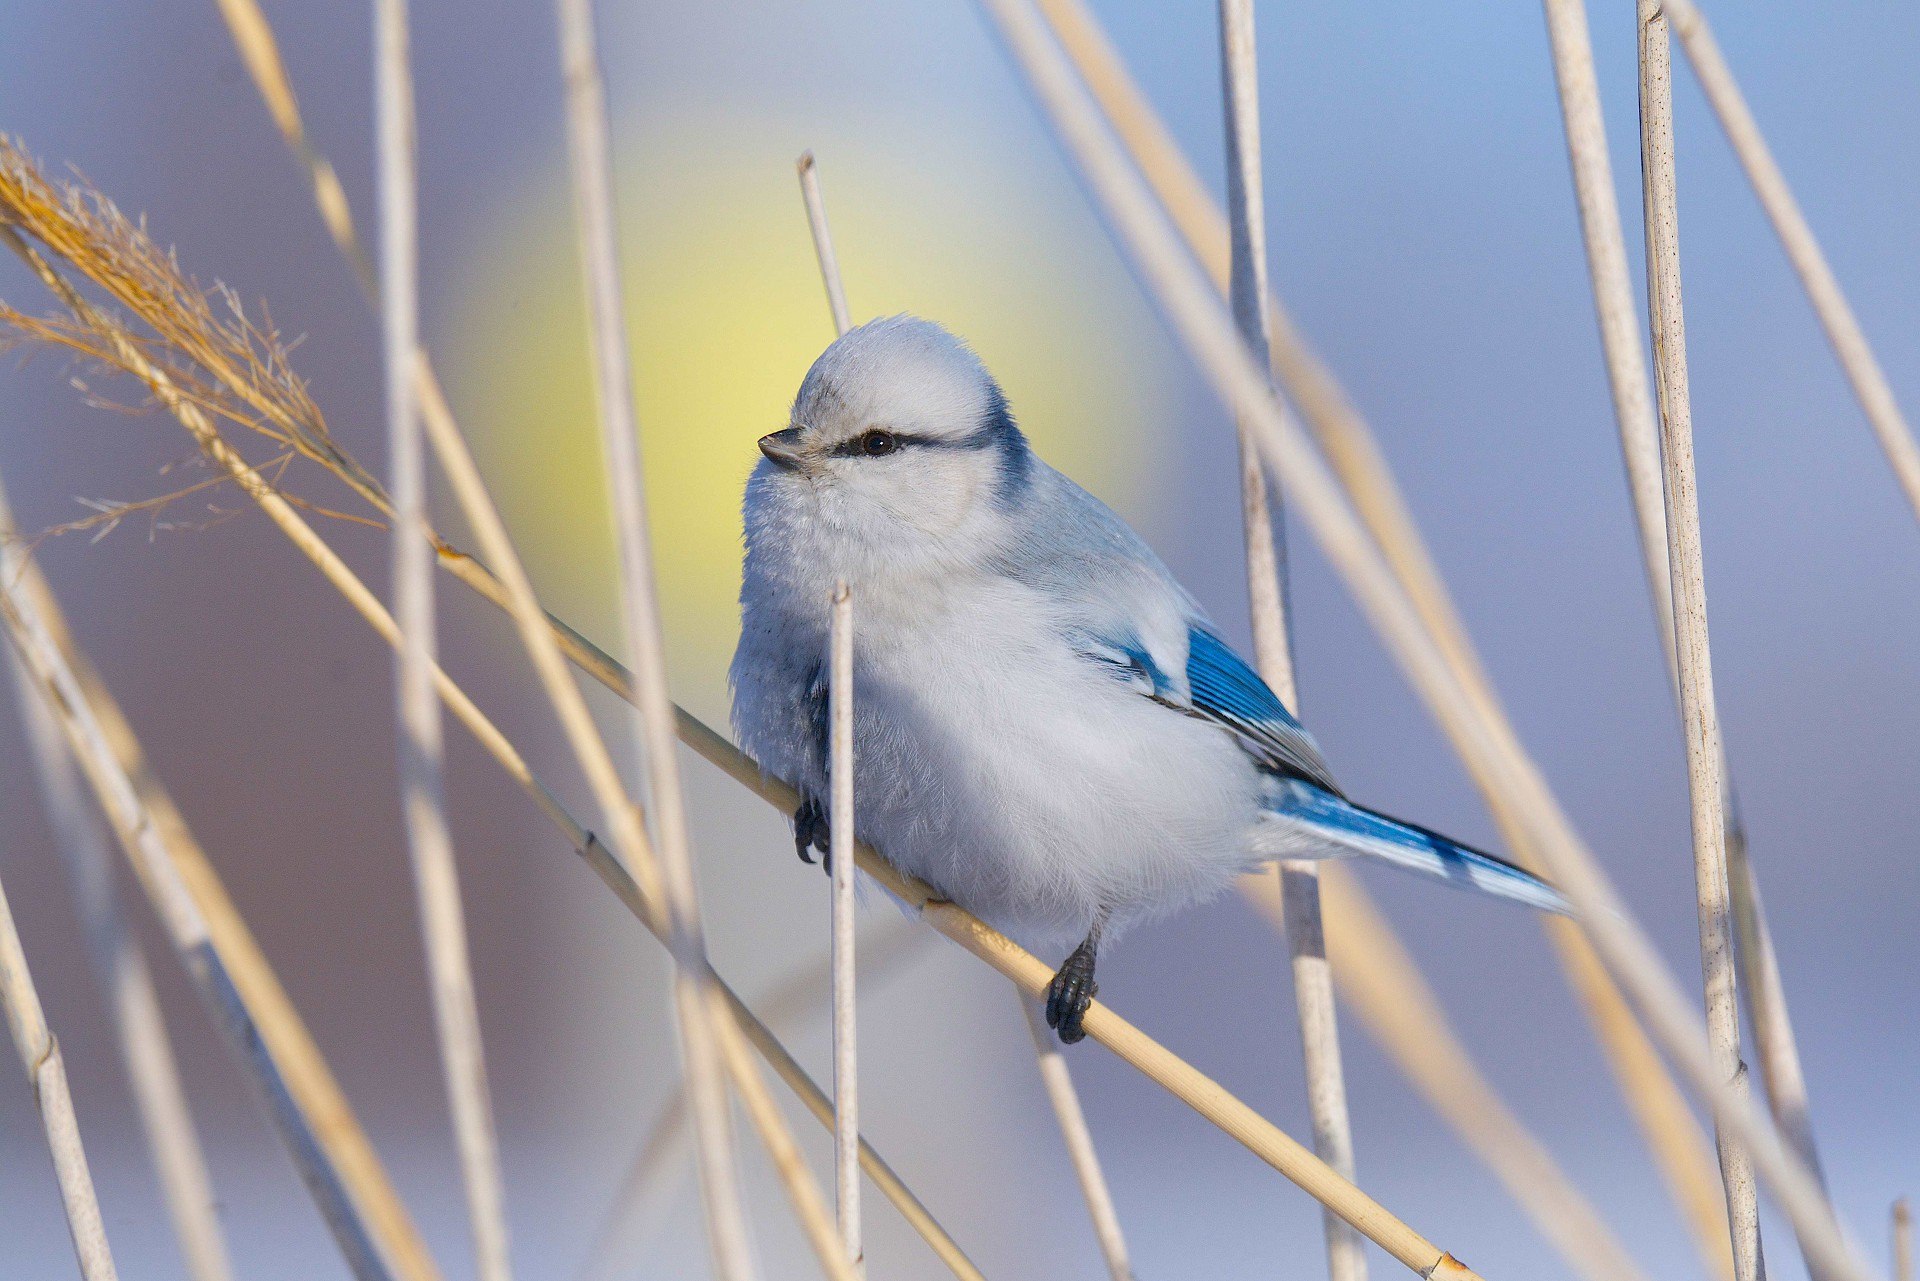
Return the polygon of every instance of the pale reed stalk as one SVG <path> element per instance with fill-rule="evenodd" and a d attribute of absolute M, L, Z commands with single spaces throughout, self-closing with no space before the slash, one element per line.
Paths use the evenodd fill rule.
<path fill-rule="evenodd" d="M 1262 358 L 1271 346 L 1267 301 L 1269 295 L 1255 24 L 1252 0 L 1220 0 L 1219 12 L 1231 247 L 1229 296 L 1235 320 L 1249 351 Z M 1332 978 L 1328 965 L 1318 863 L 1287 859 L 1279 867 L 1286 908 L 1284 933 L 1289 951 L 1311 1126 L 1317 1155 L 1349 1179 L 1355 1178 L 1355 1153 L 1339 1039 Z M 1244 422 L 1238 435 L 1246 571 L 1256 665 L 1263 678 L 1290 710 L 1299 715 L 1298 681 L 1291 640 L 1284 515 L 1277 501 L 1270 503 L 1266 474 Z M 1322 1212 L 1330 1281 L 1364 1281 L 1368 1271 L 1363 1240 L 1331 1212 Z"/>
<path fill-rule="evenodd" d="M 851 326 L 850 312 L 832 241 L 814 155 L 807 150 L 796 163 L 817 260 L 822 277 L 836 334 L 844 334 Z"/>
<path fill-rule="evenodd" d="M 71 750 L 121 842 L 197 992 L 254 1083 L 355 1277 L 363 1281 L 438 1281 L 438 1273 L 309 1041 L 285 1062 L 278 1056 L 293 1035 L 305 1039 L 288 1006 L 264 1023 L 256 1018 L 248 997 L 275 983 L 255 953 L 232 965 L 201 906 L 205 893 L 193 886 L 169 847 L 179 826 L 177 815 L 160 816 L 150 811 L 126 761 L 124 743 L 117 750 L 79 677 L 55 639 L 56 606 L 34 566 L 9 562 L 0 585 L 0 609 L 31 676 L 58 715 Z"/>
<path fill-rule="evenodd" d="M 830 603 L 829 664 L 829 851 L 831 883 L 832 1054 L 833 1058 L 835 1179 L 838 1226 L 849 1263 L 864 1276 L 860 1195 L 857 1020 L 856 1015 L 856 948 L 854 747 L 853 602 L 847 582 L 837 582 Z"/>
<path fill-rule="evenodd" d="M 126 918 L 114 882 L 113 855 L 54 716 L 13 648 L 7 650 L 39 794 L 52 826 L 81 919 L 95 981 L 112 1017 L 118 1048 L 184 1262 L 193 1281 L 230 1281 L 232 1271 L 205 1157 L 172 1048 L 151 970 Z M 0 540 L 9 537 L 10 517 L 0 494 Z"/>
<path fill-rule="evenodd" d="M 1540 1142 L 1498 1096 L 1448 1022 L 1412 957 L 1354 877 L 1343 866 L 1329 866 L 1322 880 L 1323 901 L 1332 926 L 1330 952 L 1333 973 L 1343 995 L 1378 1042 L 1429 1103 L 1496 1176 L 1576 1274 L 1590 1281 L 1644 1281 L 1644 1276 L 1609 1227 Z M 1271 875 L 1258 872 L 1242 879 L 1241 891 L 1276 928 L 1285 926 L 1282 896 Z"/>
<path fill-rule="evenodd" d="M 1695 71 L 1704 92 L 1810 300 L 1826 334 L 1910 505 L 1920 515 L 1920 448 L 1883 371 L 1814 234 L 1770 150 L 1701 11 L 1692 0 L 1668 0 L 1662 6 Z"/>
<path fill-rule="evenodd" d="M 1084 1197 L 1110 1281 L 1135 1281 L 1125 1239 L 1071 1073 L 1059 1044 L 1046 1024 L 1039 1004 L 1023 994 L 1015 994 L 1033 1041 L 1043 1087 L 1066 1142 L 1068 1155 Z"/>
<path fill-rule="evenodd" d="M 440 708 L 433 682 L 436 654 L 433 554 L 426 532 L 426 478 L 412 357 L 419 344 L 416 145 L 406 0 L 378 0 L 375 11 L 376 149 L 379 190 L 380 296 L 388 449 L 394 517 L 391 547 L 393 613 L 402 638 L 395 660 L 395 703 L 403 821 L 413 872 L 439 1050 L 466 1201 L 477 1272 L 482 1281 L 511 1281 L 511 1266 L 502 1175 L 462 904 L 444 792 L 444 752 Z"/>
<path fill-rule="evenodd" d="M 631 733 L 645 765 L 651 830 L 659 871 L 659 892 L 648 895 L 666 908 L 675 963 L 674 1001 L 695 1129 L 711 1248 L 717 1271 L 727 1281 L 745 1281 L 755 1275 L 720 1056 L 732 1053 L 715 1016 L 678 768 L 635 419 L 612 184 L 612 148 L 591 0 L 558 0 L 569 156 L 588 316 L 596 404 L 616 534 L 621 620 L 637 679 Z M 752 1098 L 743 1100 L 756 1119 L 771 1111 Z"/>
<path fill-rule="evenodd" d="M 1579 214 L 1611 391 L 1647 580 L 1677 708 L 1680 694 L 1658 428 L 1616 199 L 1583 0 L 1546 0 L 1545 6 Z M 1769 928 L 1762 909 L 1727 763 L 1721 762 L 1725 843 L 1734 904 L 1734 938 L 1768 1099 L 1776 1120 L 1816 1176 L 1821 1175 L 1803 1074 Z M 1725 1278 L 1733 1275 L 1732 1255 L 1724 1227 L 1724 1200 L 1716 1190 L 1712 1196 L 1688 1195 L 1684 1204 L 1710 1267 Z"/>
<path fill-rule="evenodd" d="M 311 145 L 270 24 L 255 0 L 216 0 L 241 59 L 284 139 L 308 173 L 315 201 L 324 224 L 339 250 L 347 259 L 368 296 L 378 293 L 373 264 L 356 239 L 346 194 L 331 164 Z"/>
<path fill-rule="evenodd" d="M 1907 1198 L 1901 1197 L 1894 1202 L 1891 1213 L 1891 1225 L 1893 1272 L 1893 1281 L 1916 1281 L 1912 1212 Z"/>
<path fill-rule="evenodd" d="M 4 889 L 0 883 L 0 1002 L 41 1118 L 80 1271 L 86 1281 L 114 1281 L 117 1276 L 78 1127 L 59 1044 L 48 1027 Z"/>
<path fill-rule="evenodd" d="M 1164 314 L 1228 408 L 1251 419 L 1265 459 L 1289 487 L 1333 563 L 1415 687 L 1471 763 L 1488 774 L 1524 821 L 1522 831 L 1566 892 L 1615 980 L 1627 987 L 1659 1040 L 1723 1125 L 1743 1141 L 1822 1262 L 1850 1278 L 1869 1276 L 1847 1245 L 1815 1181 L 1770 1121 L 1716 1073 L 1697 1015 L 1569 822 L 1515 736 L 1465 684 L 1370 540 L 1326 465 L 1299 431 L 1276 409 L 1265 371 L 1245 352 L 1229 313 L 1190 257 L 1046 28 L 1030 0 L 983 0 L 1026 80 Z"/>
<path fill-rule="evenodd" d="M 1692 435 L 1681 274 L 1667 21 L 1656 0 L 1639 0 L 1641 154 L 1646 232 L 1649 311 L 1660 418 L 1676 658 L 1691 802 L 1694 865 L 1708 1035 L 1714 1071 L 1736 1090 L 1744 1091 L 1731 901 L 1726 863 L 1722 743 L 1714 695 Z M 1751 1158 L 1739 1140 L 1721 1127 L 1718 1138 L 1737 1281 L 1760 1281 L 1765 1275 Z"/>
<path fill-rule="evenodd" d="M 1054 1111 L 1091 1216 L 1108 1270 L 1118 1279 L 1130 1275 L 1116 1209 L 1070 1074 L 1052 1071 L 1044 1048 L 1038 1060 L 1050 1097 L 1063 1093 L 1069 1097 L 1067 1105 L 1056 1104 Z M 850 326 L 850 316 L 813 153 L 808 150 L 797 163 L 805 210 L 837 337 L 845 334 Z"/>
<path fill-rule="evenodd" d="M 1460 681 L 1488 718 L 1505 718 L 1373 433 L 1333 376 L 1305 342 L 1277 298 L 1270 295 L 1271 365 L 1289 390 L 1371 536 Z M 1708 1143 L 1684 1096 L 1591 944 L 1571 922 L 1555 916 L 1544 927 L 1666 1180 L 1706 1235 L 1700 1238 L 1707 1250 L 1723 1238 L 1720 1184 Z M 1039 0 L 1048 22 L 1192 252 L 1223 294 L 1229 287 L 1230 244 L 1227 220 L 1133 79 L 1083 0 Z M 1522 819 L 1493 778 L 1467 762 L 1503 836 L 1523 861 L 1532 857 Z M 1663 538 L 1660 580 L 1665 581 Z"/>

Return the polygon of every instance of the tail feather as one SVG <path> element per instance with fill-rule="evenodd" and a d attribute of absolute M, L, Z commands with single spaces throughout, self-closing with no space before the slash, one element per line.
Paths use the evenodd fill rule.
<path fill-rule="evenodd" d="M 1571 912 L 1566 899 L 1549 884 L 1512 863 L 1419 826 L 1353 804 L 1317 786 L 1290 779 L 1276 788 L 1267 805 L 1270 814 L 1341 853 L 1368 856 L 1467 889 L 1561 914 Z"/>

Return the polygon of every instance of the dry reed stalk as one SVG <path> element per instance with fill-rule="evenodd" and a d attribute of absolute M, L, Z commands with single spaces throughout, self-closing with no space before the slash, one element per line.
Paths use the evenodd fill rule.
<path fill-rule="evenodd" d="M 200 997 L 256 1087 L 355 1276 L 363 1281 L 438 1281 L 438 1272 L 326 1070 L 257 951 L 234 960 L 202 907 L 206 887 L 193 885 L 173 847 L 182 828 L 177 813 L 155 814 L 127 760 L 131 740 L 123 720 L 109 730 L 65 650 L 71 647 L 50 592 L 32 564 L 9 560 L 0 587 L 0 609 L 34 681 L 58 715 L 70 747 L 125 851 Z M 262 1022 L 249 998 L 271 986 L 282 1005 Z M 238 920 L 222 895 L 219 901 L 230 917 L 229 939 Z M 278 1052 L 296 1040 L 300 1043 L 284 1061 Z"/>
<path fill-rule="evenodd" d="M 832 241 L 814 156 L 810 150 L 801 155 L 796 164 L 816 256 L 827 296 L 836 335 L 844 334 L 851 326 L 850 313 Z"/>
<path fill-rule="evenodd" d="M 1679 38 L 1703 90 L 1809 298 L 1829 340 L 1910 505 L 1920 514 L 1920 448 L 1864 333 L 1743 96 L 1699 7 L 1691 0 L 1668 0 L 1662 8 Z"/>
<path fill-rule="evenodd" d="M 1893 1272 L 1893 1281 L 1915 1281 L 1915 1258 L 1912 1214 L 1907 1198 L 1901 1197 L 1894 1202 L 1891 1213 L 1891 1225 Z"/>
<path fill-rule="evenodd" d="M 1229 298 L 1240 333 L 1250 352 L 1263 356 L 1271 346 L 1255 24 L 1252 0 L 1220 0 L 1219 13 L 1231 245 Z M 1288 946 L 1312 1132 L 1317 1155 L 1349 1180 L 1355 1178 L 1355 1153 L 1339 1039 L 1332 977 L 1328 965 L 1318 863 L 1289 859 L 1280 864 L 1282 893 L 1286 903 L 1284 936 Z M 1292 712 L 1299 714 L 1298 680 L 1291 643 L 1284 516 L 1277 503 L 1270 503 L 1266 475 L 1245 423 L 1237 423 L 1246 571 L 1256 665 L 1263 678 Z M 1363 1281 L 1368 1274 L 1364 1244 L 1352 1228 L 1330 1212 L 1322 1212 L 1330 1281 Z"/>
<path fill-rule="evenodd" d="M 1493 1172 L 1576 1274 L 1590 1281 L 1642 1281 L 1644 1276 L 1610 1228 L 1522 1121 L 1504 1104 L 1459 1040 L 1411 956 L 1354 877 L 1338 865 L 1328 868 L 1321 884 L 1327 917 L 1332 922 L 1331 967 L 1341 991 L 1379 1043 L 1436 1111 Z M 1285 928 L 1282 895 L 1270 876 L 1260 872 L 1242 879 L 1241 891 L 1276 928 Z"/>
<path fill-rule="evenodd" d="M 1461 681 L 1489 715 L 1502 715 L 1474 651 L 1375 438 L 1328 369 L 1305 343 L 1276 297 L 1268 296 L 1271 364 L 1291 392 L 1364 523 Z M 1686 1100 L 1591 944 L 1571 922 L 1555 917 L 1544 927 L 1660 1169 L 1709 1252 L 1721 1239 L 1721 1192 L 1709 1145 Z M 1230 247 L 1227 221 L 1081 0 L 1039 0 L 1050 25 L 1194 254 L 1223 293 L 1229 288 Z M 1473 775 L 1506 841 L 1523 860 L 1529 856 L 1522 822 L 1488 775 Z"/>
<path fill-rule="evenodd" d="M 1626 249 L 1616 206 L 1583 0 L 1547 0 L 1546 8 L 1585 245 L 1645 568 L 1676 702 L 1680 699 L 1658 435 L 1626 263 Z M 1755 1038 L 1770 1105 L 1778 1122 L 1816 1175 L 1821 1174 L 1800 1060 L 1769 929 L 1764 916 L 1727 765 L 1723 759 L 1725 838 L 1734 905 L 1734 934 L 1740 971 L 1749 977 L 1743 989 L 1755 1026 Z M 1723 1209 L 1717 1195 L 1709 1200 L 1689 1198 L 1688 1211 L 1711 1227 L 1711 1262 L 1730 1278 L 1732 1257 L 1719 1229 Z"/>
<path fill-rule="evenodd" d="M 832 1051 L 833 1057 L 835 1181 L 838 1226 L 849 1263 L 864 1276 L 860 1195 L 856 972 L 855 825 L 853 711 L 853 602 L 847 582 L 837 581 L 830 604 L 829 762 L 830 766 L 829 847 L 831 886 Z"/>
<path fill-rule="evenodd" d="M 1681 699 L 1660 450 L 1653 393 L 1648 381 L 1603 122 L 1583 0 L 1546 0 L 1546 13 L 1590 277 L 1643 561 L 1677 708 Z M 1763 912 L 1727 763 L 1721 759 L 1725 843 L 1734 904 L 1734 940 L 1769 1102 L 1776 1120 L 1814 1174 L 1821 1177 L 1803 1074 L 1769 928 Z M 1685 1206 L 1712 1269 L 1730 1279 L 1734 1265 L 1724 1223 L 1724 1199 L 1718 1195 L 1688 1195 Z"/>
<path fill-rule="evenodd" d="M 596 403 L 616 535 L 623 631 L 638 676 L 631 734 L 644 762 L 661 891 L 648 896 L 666 907 L 676 971 L 674 986 L 684 1070 L 688 1078 L 712 1252 L 718 1273 L 729 1281 L 741 1281 L 754 1275 L 722 1071 L 714 1042 L 726 1029 L 717 1030 L 680 782 L 646 514 L 624 311 L 612 181 L 612 147 L 591 0 L 558 0 L 569 155 L 588 315 Z M 747 1098 L 750 1114 L 760 1116 L 762 1100 Z M 762 1137 L 771 1140 L 777 1132 L 762 1128 Z"/>
<path fill-rule="evenodd" d="M 1264 370 L 1250 358 L 1215 290 L 1199 271 L 1029 0 L 983 0 L 1028 83 L 1159 306 L 1228 408 L 1251 418 L 1266 462 L 1287 482 L 1333 563 L 1415 687 L 1475 770 L 1485 774 L 1522 820 L 1521 832 L 1568 894 L 1613 978 L 1631 992 L 1641 1013 L 1695 1090 L 1711 1104 L 1718 1122 L 1745 1143 L 1820 1263 L 1852 1279 L 1869 1276 L 1846 1243 L 1814 1179 L 1771 1122 L 1716 1073 L 1699 1021 L 1681 990 L 1566 817 L 1511 729 L 1461 678 L 1359 522 L 1327 466 L 1276 406 Z"/>
<path fill-rule="evenodd" d="M 412 359 L 419 344 L 416 141 L 406 0 L 378 0 L 375 9 L 376 152 L 379 190 L 380 300 L 388 452 L 394 512 L 391 558 L 393 613 L 402 638 L 395 659 L 397 750 L 404 827 L 413 870 L 440 1057 L 465 1194 L 477 1273 L 482 1281 L 509 1281 L 512 1275 L 503 1183 L 466 930 L 444 791 L 444 750 L 439 703 L 434 686 L 437 653 L 432 550 L 426 532 L 426 476 Z"/>
<path fill-rule="evenodd" d="M 331 164 L 311 145 L 270 24 L 254 0 L 217 0 L 219 9 L 250 76 L 283 138 L 308 172 L 316 205 L 337 248 L 348 260 L 367 295 L 378 291 L 373 263 L 356 240 L 347 197 Z"/>
<path fill-rule="evenodd" d="M 1130 1275 L 1117 1214 L 1075 1086 L 1049 1037 L 1037 1040 L 1038 1066 L 1050 1098 L 1054 1100 L 1054 1110 L 1110 1273 L 1119 1281 Z M 805 210 L 837 337 L 845 334 L 850 327 L 850 316 L 813 153 L 808 150 L 797 163 Z"/>
<path fill-rule="evenodd" d="M 1124 1236 L 1072 1076 L 1059 1044 L 1047 1026 L 1038 1003 L 1022 994 L 1015 994 L 1035 1047 L 1043 1087 L 1064 1137 L 1069 1158 L 1083 1192 L 1102 1257 L 1111 1281 L 1135 1281 Z"/>
<path fill-rule="evenodd" d="M 4 889 L 0 883 L 0 1002 L 42 1121 L 80 1271 L 86 1281 L 115 1281 L 116 1273 L 78 1127 L 59 1044 L 48 1027 Z"/>
<path fill-rule="evenodd" d="M 1744 1090 L 1731 900 L 1726 862 L 1722 743 L 1713 686 L 1685 342 L 1667 21 L 1656 0 L 1639 0 L 1640 114 L 1649 306 L 1659 410 L 1677 670 L 1690 791 L 1694 865 L 1708 1034 L 1714 1072 L 1736 1089 Z M 1751 1158 L 1740 1142 L 1721 1128 L 1718 1139 L 1737 1281 L 1758 1281 L 1765 1276 Z"/>
<path fill-rule="evenodd" d="M 188 1274 L 195 1281 L 229 1281 L 232 1272 L 206 1161 L 172 1049 L 151 970 L 125 916 L 114 883 L 113 856 L 53 714 L 11 646 L 8 656 L 42 806 L 48 815 L 77 906 L 96 983 L 112 1017 L 118 1048 Z M 4 495 L 0 493 L 0 540 L 12 536 Z"/>

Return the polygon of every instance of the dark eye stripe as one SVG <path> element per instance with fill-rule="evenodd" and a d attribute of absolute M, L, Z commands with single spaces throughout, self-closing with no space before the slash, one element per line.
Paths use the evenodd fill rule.
<path fill-rule="evenodd" d="M 956 439 L 886 431 L 882 429 L 873 429 L 837 444 L 830 452 L 836 457 L 879 457 L 910 448 L 919 448 L 958 451 L 982 450 L 995 442 L 985 434 L 977 433 Z M 891 442 L 891 447 L 877 452 L 869 447 L 869 438 L 884 434 Z"/>

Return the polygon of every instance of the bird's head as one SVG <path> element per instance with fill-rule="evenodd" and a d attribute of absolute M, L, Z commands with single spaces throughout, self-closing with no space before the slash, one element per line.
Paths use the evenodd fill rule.
<path fill-rule="evenodd" d="M 977 356 L 961 341 L 934 323 L 903 315 L 872 321 L 840 336 L 813 364 L 796 396 L 788 427 L 760 439 L 765 460 L 756 468 L 751 488 L 789 509 L 858 539 L 955 537 L 1017 501 L 1028 480 L 1033 459 L 1000 390 Z"/>

